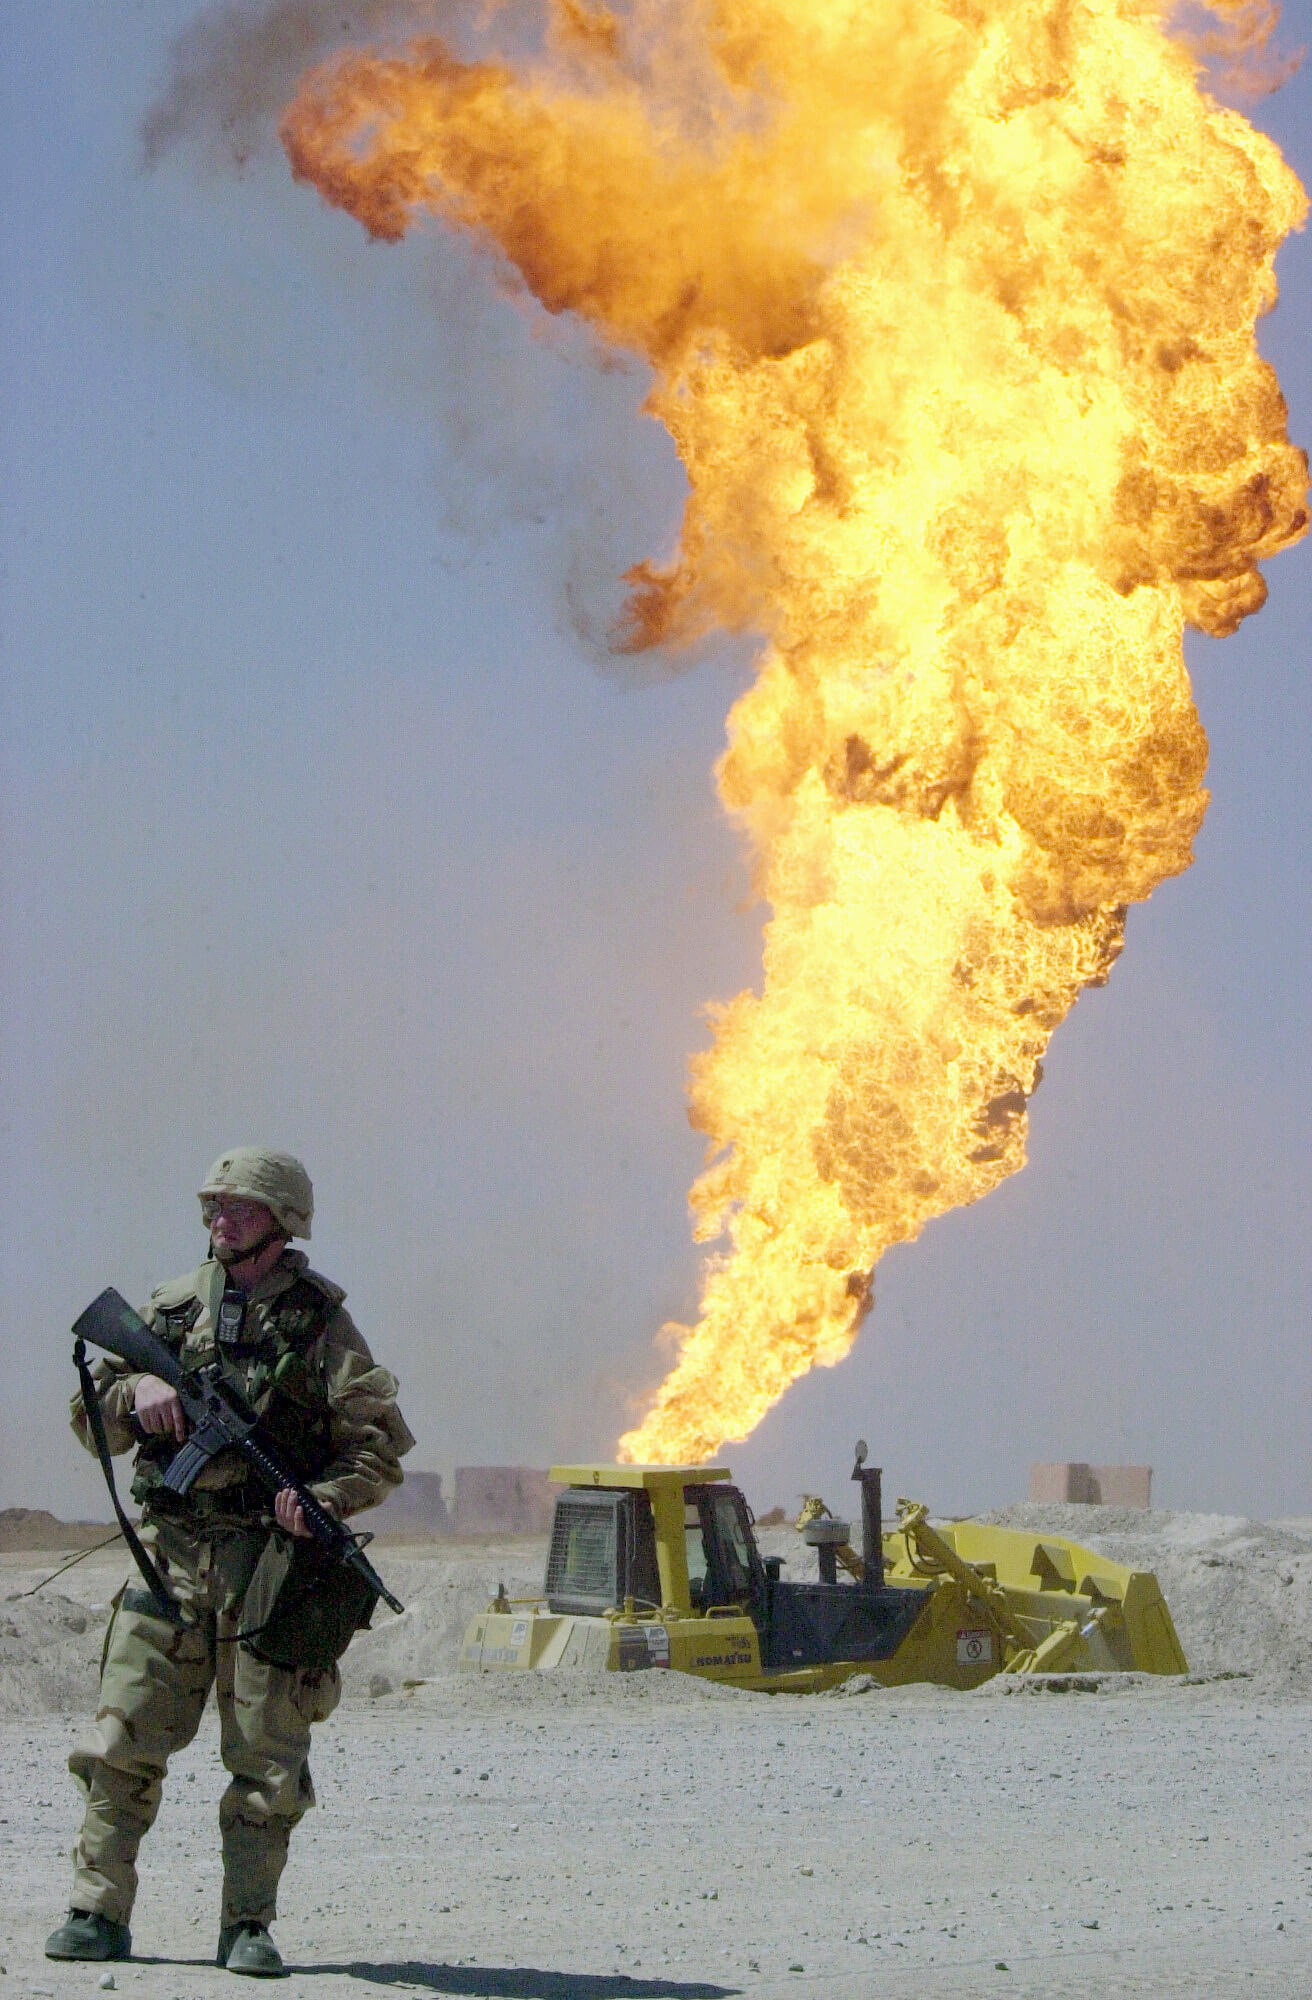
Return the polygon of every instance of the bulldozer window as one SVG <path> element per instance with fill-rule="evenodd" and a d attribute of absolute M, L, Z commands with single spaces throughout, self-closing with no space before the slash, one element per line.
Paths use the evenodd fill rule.
<path fill-rule="evenodd" d="M 691 1601 L 695 1608 L 757 1602 L 764 1594 L 764 1574 L 757 1556 L 741 1494 L 731 1487 L 685 1487 L 685 1537 Z"/>
<path fill-rule="evenodd" d="M 556 1501 L 544 1592 L 552 1611 L 587 1614 L 619 1606 L 632 1597 L 636 1608 L 646 1611 L 660 1608 L 661 1588 L 651 1505 L 645 1492 L 572 1488 Z"/>
<path fill-rule="evenodd" d="M 746 1521 L 743 1517 L 739 1495 L 731 1491 L 712 1491 L 710 1498 L 714 1517 L 723 1587 L 727 1596 L 732 1599 L 750 1597 L 753 1592 L 753 1566 Z"/>
<path fill-rule="evenodd" d="M 609 1511 L 569 1523 L 564 1562 L 565 1581 L 579 1593 L 605 1594 L 613 1591 L 614 1559 L 614 1513 Z"/>
<path fill-rule="evenodd" d="M 617 1596 L 616 1566 L 618 1494 L 572 1490 L 557 1501 L 545 1581 L 545 1593 L 552 1611 L 587 1613 L 612 1606 Z"/>

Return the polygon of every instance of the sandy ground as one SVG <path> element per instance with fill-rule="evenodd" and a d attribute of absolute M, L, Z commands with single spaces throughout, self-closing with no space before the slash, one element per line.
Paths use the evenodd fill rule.
<path fill-rule="evenodd" d="M 1080 1684 L 997 1681 L 968 1696 L 926 1688 L 805 1698 L 741 1695 L 659 1672 L 600 1678 L 462 1675 L 453 1670 L 455 1636 L 503 1578 L 512 1595 L 538 1587 L 543 1543 L 377 1549 L 378 1562 L 409 1607 L 351 1648 L 343 1707 L 315 1736 L 319 1808 L 297 1832 L 276 1935 L 293 1973 L 279 1991 L 341 1999 L 379 1989 L 515 2000 L 929 1999 L 978 1993 L 1061 2000 L 1124 1995 L 1303 1997 L 1312 1994 L 1312 1638 L 1312 1523 L 1259 1524 L 1220 1517 L 1023 1508 L 1003 1518 L 1064 1533 L 1158 1569 L 1195 1671 L 1182 1682 L 1119 1675 Z M 41 1940 L 61 1914 L 77 1803 L 63 1767 L 80 1716 L 91 1709 L 106 1602 L 125 1572 L 121 1551 L 92 1558 L 33 1597 L 20 1597 L 54 1562 L 28 1551 L 0 1557 L 0 1996 L 94 1995 L 101 1969 L 45 1961 Z M 144 1851 L 133 1963 L 113 1969 L 117 1990 L 148 2000 L 201 2000 L 234 1987 L 212 1964 L 219 1876 L 216 1807 L 223 1782 L 212 1716 L 171 1772 L 162 1816 Z M 763 1538 L 808 1574 L 801 1548 L 784 1532 Z"/>

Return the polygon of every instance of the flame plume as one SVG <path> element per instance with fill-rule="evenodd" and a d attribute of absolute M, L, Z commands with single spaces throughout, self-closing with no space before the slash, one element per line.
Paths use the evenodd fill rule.
<path fill-rule="evenodd" d="M 692 1197 L 699 1240 L 728 1239 L 706 1268 L 701 1312 L 645 1419 L 620 1442 L 631 1458 L 696 1462 L 746 1435 L 800 1373 L 850 1351 L 881 1252 L 1018 1169 L 1046 1041 L 1084 986 L 1103 981 L 1122 944 L 1125 908 L 1186 867 L 1204 811 L 1206 746 L 1182 661 L 1185 624 L 1225 635 L 1265 598 L 1257 564 L 1305 531 L 1306 459 L 1287 442 L 1283 399 L 1254 342 L 1254 320 L 1275 302 L 1274 253 L 1305 212 L 1303 191 L 1271 142 L 1208 95 L 1158 0 L 638 0 L 626 14 L 555 0 L 540 56 L 465 63 L 433 39 L 393 56 L 352 51 L 304 80 L 282 128 L 292 167 L 379 236 L 397 239 L 425 212 L 491 240 L 549 312 L 573 312 L 654 365 L 649 407 L 670 429 L 691 483 L 677 559 L 636 571 L 625 644 L 677 640 L 719 625 L 764 633 L 758 679 L 732 710 L 718 777 L 723 802 L 747 832 L 768 905 L 763 986 L 716 1011 L 714 1047 L 693 1062 L 692 1115 L 711 1143 Z M 1216 0 L 1236 47 L 1263 10 Z"/>

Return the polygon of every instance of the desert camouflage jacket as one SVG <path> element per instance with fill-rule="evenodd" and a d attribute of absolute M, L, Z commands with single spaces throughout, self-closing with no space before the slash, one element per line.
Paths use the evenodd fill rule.
<path fill-rule="evenodd" d="M 309 1269 L 305 1255 L 289 1249 L 247 1297 L 240 1347 L 227 1362 L 234 1379 L 262 1415 L 273 1417 L 284 1434 L 299 1427 L 316 1437 L 322 1467 L 311 1482 L 315 1496 L 343 1517 L 371 1506 L 402 1482 L 400 1459 L 415 1442 L 398 1409 L 396 1377 L 376 1363 L 343 1303 L 345 1292 Z M 190 1275 L 156 1288 L 142 1316 L 178 1352 L 185 1365 L 200 1365 L 214 1360 L 217 1319 L 226 1281 L 223 1267 L 211 1259 Z M 93 1368 L 111 1452 L 123 1452 L 141 1444 L 129 1421 L 138 1377 L 115 1358 L 101 1357 Z M 196 1489 L 211 1490 L 244 1481 L 248 1469 L 238 1453 L 225 1450 L 201 1472 Z M 73 1427 L 86 1449 L 95 1449 L 80 1391 L 70 1405 Z M 292 1368 L 276 1366 L 289 1352 L 296 1356 Z"/>

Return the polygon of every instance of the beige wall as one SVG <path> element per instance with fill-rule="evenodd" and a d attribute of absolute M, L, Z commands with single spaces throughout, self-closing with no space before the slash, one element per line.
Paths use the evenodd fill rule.
<path fill-rule="evenodd" d="M 1150 1504 L 1152 1468 L 1140 1465 L 1097 1466 L 1081 1462 L 1034 1464 L 1030 1470 L 1029 1500 L 1044 1502 L 1071 1502 L 1147 1508 Z"/>

